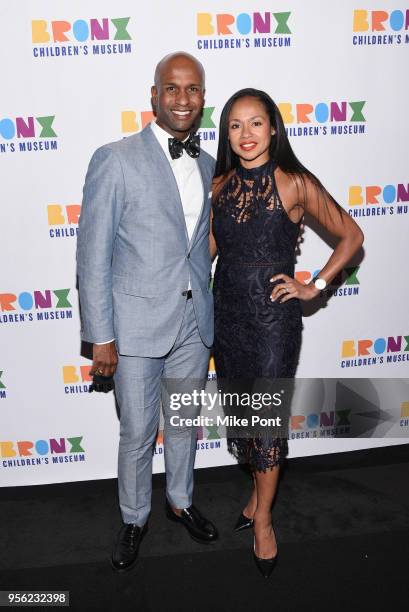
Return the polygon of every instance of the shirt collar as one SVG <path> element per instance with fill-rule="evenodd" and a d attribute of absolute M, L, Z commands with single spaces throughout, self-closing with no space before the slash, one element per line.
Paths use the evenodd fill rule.
<path fill-rule="evenodd" d="M 162 128 L 154 121 L 150 122 L 150 126 L 154 134 L 166 155 L 166 156 L 171 163 L 178 160 L 173 160 L 169 152 L 168 139 L 173 137 L 167 131 Z M 186 155 L 184 150 L 182 157 Z M 182 142 L 184 142 L 190 137 L 188 137 Z"/>

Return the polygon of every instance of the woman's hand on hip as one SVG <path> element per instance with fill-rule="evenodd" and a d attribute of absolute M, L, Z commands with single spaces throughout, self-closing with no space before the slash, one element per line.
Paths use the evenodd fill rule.
<path fill-rule="evenodd" d="M 305 301 L 311 300 L 321 292 L 312 284 L 306 285 L 301 283 L 297 280 L 283 273 L 277 274 L 270 278 L 270 283 L 282 279 L 283 282 L 278 283 L 273 289 L 270 297 L 271 301 L 275 301 L 279 299 L 281 304 L 291 299 L 296 298 Z"/>

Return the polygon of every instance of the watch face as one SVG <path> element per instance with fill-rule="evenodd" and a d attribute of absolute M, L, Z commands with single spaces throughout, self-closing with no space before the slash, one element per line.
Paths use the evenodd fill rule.
<path fill-rule="evenodd" d="M 321 278 L 317 278 L 314 282 L 315 285 L 317 289 L 322 290 L 326 287 L 327 284 L 325 280 Z"/>

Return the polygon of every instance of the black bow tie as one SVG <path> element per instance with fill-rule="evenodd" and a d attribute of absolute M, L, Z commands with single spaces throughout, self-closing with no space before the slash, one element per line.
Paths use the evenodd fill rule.
<path fill-rule="evenodd" d="M 200 139 L 199 135 L 190 135 L 188 139 L 183 142 L 175 138 L 169 138 L 168 141 L 169 151 L 172 159 L 176 159 L 181 157 L 184 149 L 190 157 L 195 158 L 199 157 L 200 153 Z"/>

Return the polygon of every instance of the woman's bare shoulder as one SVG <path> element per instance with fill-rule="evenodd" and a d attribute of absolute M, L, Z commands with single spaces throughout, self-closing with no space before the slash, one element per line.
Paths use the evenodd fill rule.
<path fill-rule="evenodd" d="M 275 177 L 278 191 L 282 195 L 284 200 L 289 204 L 299 204 L 304 200 L 303 195 L 305 191 L 306 184 L 305 183 L 307 176 L 286 172 L 280 168 L 278 166 L 275 171 Z"/>
<path fill-rule="evenodd" d="M 214 200 L 220 192 L 224 186 L 229 180 L 236 170 L 232 169 L 228 173 L 214 177 L 212 181 L 212 199 Z"/>

